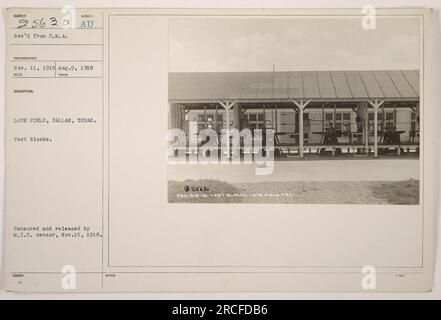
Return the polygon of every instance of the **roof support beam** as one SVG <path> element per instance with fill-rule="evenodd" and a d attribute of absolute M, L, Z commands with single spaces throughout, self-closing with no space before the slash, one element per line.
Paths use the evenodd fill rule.
<path fill-rule="evenodd" d="M 298 100 L 292 100 L 292 101 L 297 107 L 299 111 L 299 154 L 301 158 L 303 158 L 304 144 L 304 138 L 303 119 L 303 111 L 306 107 L 311 101 L 312 100 L 307 100 L 302 99 Z"/>
<path fill-rule="evenodd" d="M 224 109 L 228 110 L 232 108 L 237 102 L 236 100 L 230 101 L 232 100 L 218 100 L 218 102 Z"/>
<path fill-rule="evenodd" d="M 233 108 L 237 101 L 234 100 L 234 101 L 227 100 L 223 101 L 219 100 L 218 102 L 226 111 L 226 124 L 227 134 L 229 135 L 230 124 L 229 113 L 230 109 Z"/>
<path fill-rule="evenodd" d="M 229 158 L 230 155 L 230 116 L 229 112 L 231 108 L 233 108 L 237 101 L 233 100 L 234 101 L 227 100 L 221 101 L 223 100 L 218 100 L 218 103 L 225 109 L 226 113 L 226 138 L 228 142 L 227 143 L 227 149 L 226 151 Z"/>
<path fill-rule="evenodd" d="M 376 99 L 373 101 L 368 101 L 370 105 L 374 108 L 374 157 L 377 158 L 378 156 L 378 109 L 382 106 L 385 101 L 385 100 L 378 101 L 380 100 Z"/>

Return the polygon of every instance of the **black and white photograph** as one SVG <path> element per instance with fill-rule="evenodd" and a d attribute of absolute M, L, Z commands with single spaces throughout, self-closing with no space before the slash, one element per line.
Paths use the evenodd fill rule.
<path fill-rule="evenodd" d="M 238 18 L 234 17 L 210 19 L 194 18 L 173 20 L 169 26 L 169 53 L 168 100 L 169 104 L 168 171 L 168 201 L 172 203 L 265 203 L 418 205 L 420 196 L 420 142 L 422 138 L 420 96 L 421 68 L 420 43 L 421 22 L 413 17 L 378 17 L 371 21 L 349 16 L 341 17 Z"/>
<path fill-rule="evenodd" d="M 83 6 L 78 4 L 22 6 L 7 0 L 9 8 L 4 8 L 3 50 L 4 112 L 4 221 L 0 223 L 3 240 L 3 262 L 0 268 L 0 300 L 27 297 L 74 297 L 170 299 L 183 300 L 160 306 L 165 318 L 274 318 L 279 310 L 265 300 L 286 299 L 440 298 L 439 204 L 441 99 L 439 58 L 441 50 L 440 5 L 433 0 L 405 1 L 393 5 L 384 0 L 355 4 L 347 0 L 302 2 L 246 4 L 190 1 L 179 7 L 175 3 L 108 7 L 102 3 Z"/>

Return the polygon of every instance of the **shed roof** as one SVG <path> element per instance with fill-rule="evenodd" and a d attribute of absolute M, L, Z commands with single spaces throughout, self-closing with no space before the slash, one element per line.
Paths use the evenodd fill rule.
<path fill-rule="evenodd" d="M 419 99 L 419 70 L 378 70 L 376 71 L 296 71 L 274 72 L 217 72 L 195 73 L 169 73 L 169 102 L 210 102 L 227 99 L 243 101 L 287 101 L 291 99 L 311 99 L 315 101 L 333 101 L 340 100 L 349 101 L 373 99 L 380 99 L 410 101 L 415 101 Z"/>

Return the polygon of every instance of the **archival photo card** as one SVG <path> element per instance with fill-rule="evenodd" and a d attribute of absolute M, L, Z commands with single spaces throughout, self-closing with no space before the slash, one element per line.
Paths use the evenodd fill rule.
<path fill-rule="evenodd" d="M 431 9 L 385 9 L 369 7 L 349 9 L 175 9 L 67 8 L 12 8 L 7 10 L 6 47 L 6 93 L 5 264 L 4 277 L 7 290 L 18 292 L 280 292 L 307 291 L 392 292 L 427 291 L 432 289 L 433 223 L 437 186 L 435 149 L 438 134 L 439 111 L 434 96 L 431 21 Z"/>
<path fill-rule="evenodd" d="M 418 205 L 420 197 L 420 141 L 423 137 L 423 129 L 420 125 L 421 24 L 419 18 L 378 18 L 374 28 L 371 21 L 363 21 L 358 17 L 341 16 L 330 19 L 311 17 L 260 18 L 244 17 L 173 19 L 169 26 L 169 61 L 168 92 L 169 110 L 168 201 L 172 203 L 269 203 Z"/>

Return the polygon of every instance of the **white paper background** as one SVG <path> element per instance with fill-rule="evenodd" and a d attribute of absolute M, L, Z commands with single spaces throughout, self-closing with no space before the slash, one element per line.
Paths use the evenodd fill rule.
<path fill-rule="evenodd" d="M 95 0 L 69 1 L 30 0 L 26 1 L 14 0 L 4 0 L 1 5 L 2 9 L 9 7 L 60 7 L 67 4 L 79 7 L 150 7 L 173 8 L 265 8 L 351 8 L 360 7 L 367 4 L 379 7 L 395 7 L 399 8 L 408 7 L 430 7 L 434 9 L 434 22 L 435 26 L 433 44 L 435 57 L 441 57 L 441 26 L 438 13 L 441 9 L 441 2 L 437 0 L 373 0 L 369 1 L 355 0 L 298 0 L 294 1 L 282 0 L 254 0 L 223 0 L 222 4 L 215 0 L 196 0 L 180 1 L 176 0 L 148 1 Z M 304 299 L 314 298 L 318 299 L 359 298 L 401 298 L 408 299 L 412 298 L 441 299 L 441 254 L 437 239 L 440 230 L 439 203 L 435 214 L 435 229 L 436 249 L 433 292 L 417 294 L 377 294 L 373 293 L 365 294 L 315 294 L 311 293 L 273 294 L 63 294 L 59 295 L 47 294 L 42 295 L 30 294 L 23 295 L 4 292 L 2 279 L 0 282 L 0 299 L 56 298 L 61 299 L 98 298 L 149 299 L 153 298 L 160 299 L 249 299 L 257 298 L 262 299 Z M 4 133 L 5 69 L 5 11 L 2 10 L 0 25 L 0 99 L 2 109 L 0 113 L 0 132 Z M 0 174 L 3 181 L 4 173 L 4 141 L 3 136 L 0 140 Z M 435 60 L 432 66 L 437 70 L 433 70 L 438 88 L 441 79 L 440 62 Z M 3 249 L 3 211 L 0 217 L 0 244 Z M 440 163 L 440 138 L 435 144 L 439 149 L 435 152 Z M 432 91 L 437 95 L 436 100 L 441 101 L 441 95 L 437 89 Z M 0 205 L 3 209 L 3 183 L 1 189 Z M 440 171 L 437 167 L 434 175 L 440 179 Z"/>

